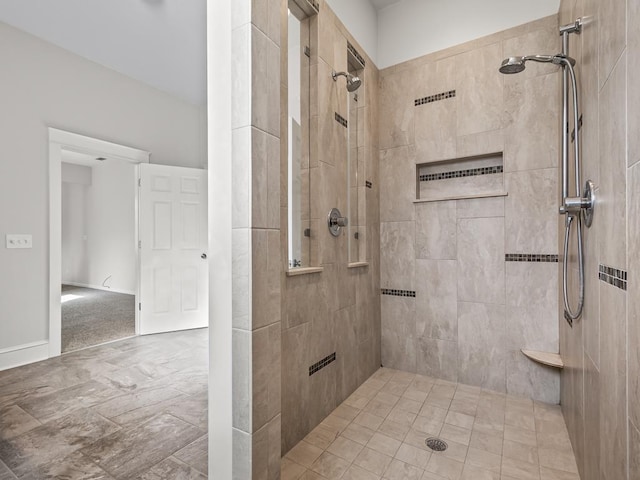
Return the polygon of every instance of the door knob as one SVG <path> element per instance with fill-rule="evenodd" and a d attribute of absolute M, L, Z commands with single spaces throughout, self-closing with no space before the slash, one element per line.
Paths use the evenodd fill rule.
<path fill-rule="evenodd" d="M 201 256 L 202 259 L 207 259 L 207 255 L 206 253 L 202 253 Z"/>

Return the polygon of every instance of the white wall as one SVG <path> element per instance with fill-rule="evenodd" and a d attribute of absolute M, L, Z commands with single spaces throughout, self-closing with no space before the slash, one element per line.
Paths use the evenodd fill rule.
<path fill-rule="evenodd" d="M 0 302 L 0 350 L 48 339 L 48 126 L 54 127 L 152 152 L 151 163 L 198 167 L 206 166 L 205 112 L 197 107 L 70 53 L 0 22 L 0 64 L 3 68 L 0 90 L 0 144 L 2 148 L 0 163 Z M 4 249 L 4 236 L 9 233 L 29 233 L 33 235 L 33 248 L 22 250 Z"/>
<path fill-rule="evenodd" d="M 113 291 L 135 294 L 136 288 L 135 223 L 135 168 L 132 164 L 115 160 L 109 160 L 95 164 L 92 168 L 62 163 L 62 279 L 63 283 L 100 287 L 104 284 Z M 68 175 L 68 167 L 73 167 L 73 171 L 83 167 L 91 172 L 91 183 L 78 182 Z"/>
<path fill-rule="evenodd" d="M 376 10 L 369 0 L 326 0 L 330 7 L 343 23 L 347 29 L 360 44 L 363 49 L 376 65 L 378 65 L 379 46 L 378 39 L 378 14 Z"/>
<path fill-rule="evenodd" d="M 471 0 L 405 0 L 378 11 L 377 65 L 381 69 L 512 27 L 557 13 L 559 8 L 559 0 Z M 343 20 L 348 28 L 351 26 Z M 351 3 L 345 0 L 340 3 Z"/>

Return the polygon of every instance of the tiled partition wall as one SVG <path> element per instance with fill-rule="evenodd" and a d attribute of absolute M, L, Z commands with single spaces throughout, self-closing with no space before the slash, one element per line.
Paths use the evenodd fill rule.
<path fill-rule="evenodd" d="M 634 480 L 640 478 L 640 284 L 637 277 L 640 267 L 640 54 L 640 2 L 620 0 L 601 2 L 594 0 L 562 0 L 559 21 L 565 25 L 580 16 L 586 20 L 582 34 L 572 38 L 572 56 L 576 58 L 581 90 L 583 125 L 582 130 L 583 180 L 592 179 L 598 187 L 596 209 L 593 226 L 585 231 L 585 267 L 586 296 L 583 316 L 570 327 L 564 320 L 560 321 L 561 353 L 566 365 L 561 377 L 561 402 L 582 480 Z M 574 252 L 571 258 L 574 299 L 577 280 L 577 260 Z"/>
<path fill-rule="evenodd" d="M 281 324 L 280 281 L 281 269 L 279 192 L 280 168 L 280 105 L 279 101 L 280 67 L 280 4 L 270 0 L 234 0 L 232 8 L 232 53 L 233 57 L 232 126 L 232 301 L 233 323 L 232 342 L 233 366 L 233 479 L 280 479 L 281 399 L 280 395 L 281 349 Z"/>
<path fill-rule="evenodd" d="M 380 366 L 379 204 L 378 152 L 377 133 L 377 100 L 378 72 L 372 61 L 350 35 L 325 2 L 320 1 L 318 14 L 311 22 L 311 194 L 311 248 L 312 266 L 322 266 L 323 272 L 296 276 L 282 276 L 282 454 L 286 453 L 318 424 Z M 347 239 L 344 233 L 338 238 L 331 236 L 327 228 L 327 214 L 332 207 L 338 207 L 343 213 L 347 212 L 347 127 L 335 118 L 348 118 L 346 80 L 342 77 L 335 83 L 331 77 L 332 70 L 347 71 L 347 40 L 353 45 L 364 58 L 366 64 L 359 99 L 364 115 L 359 146 L 364 159 L 365 175 L 357 181 L 372 183 L 372 188 L 366 188 L 367 251 L 369 266 L 348 269 Z M 282 143 L 281 170 L 281 256 L 287 259 L 286 215 L 287 209 L 286 180 L 286 145 Z M 286 100 L 286 64 L 281 75 L 283 94 Z M 288 42 L 281 40 L 281 45 L 285 48 Z M 286 0 L 282 5 L 286 15 Z"/>
<path fill-rule="evenodd" d="M 503 57 L 552 52 L 560 50 L 556 15 L 380 71 L 381 284 L 382 326 L 382 365 L 550 402 L 559 402 L 559 372 L 523 357 L 520 348 L 558 352 L 557 262 L 558 142 L 560 75 L 555 66 L 534 64 L 518 75 L 505 76 L 497 72 Z M 503 175 L 504 196 L 416 203 L 416 164 L 490 154 L 503 152 L 503 169 L 496 164 L 464 179 L 465 192 L 473 182 L 485 182 L 485 175 Z M 451 182 L 450 178 L 428 177 L 429 182 Z"/>

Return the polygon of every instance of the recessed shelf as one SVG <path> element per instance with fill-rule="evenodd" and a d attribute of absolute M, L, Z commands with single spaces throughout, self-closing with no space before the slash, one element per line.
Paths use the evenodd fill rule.
<path fill-rule="evenodd" d="M 529 358 L 534 361 L 542 364 L 556 368 L 562 369 L 564 366 L 562 359 L 558 353 L 546 352 L 535 351 L 522 349 L 522 353 Z"/>
<path fill-rule="evenodd" d="M 488 192 L 479 194 L 467 195 L 459 195 L 438 197 L 428 198 L 422 198 L 414 201 L 414 203 L 420 203 L 433 202 L 453 200 L 460 200 L 471 199 L 484 198 L 499 197 L 508 196 L 508 192 L 502 191 L 497 192 Z"/>
<path fill-rule="evenodd" d="M 367 267 L 369 266 L 369 262 L 353 262 L 348 264 L 348 268 L 358 268 Z"/>
<path fill-rule="evenodd" d="M 291 276 L 296 276 L 308 274 L 320 273 L 324 270 L 323 267 L 298 267 L 296 268 L 290 269 L 286 271 L 286 275 L 290 277 Z"/>
<path fill-rule="evenodd" d="M 501 151 L 489 154 L 424 163 L 416 165 L 416 180 L 417 184 L 416 195 L 417 200 L 437 200 L 462 197 L 467 198 L 475 198 L 504 190 L 503 155 Z"/>

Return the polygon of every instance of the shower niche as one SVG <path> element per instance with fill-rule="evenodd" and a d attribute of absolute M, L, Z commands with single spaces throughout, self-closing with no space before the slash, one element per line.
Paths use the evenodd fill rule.
<path fill-rule="evenodd" d="M 416 201 L 423 202 L 485 197 L 506 196 L 504 188 L 503 157 L 502 152 L 421 164 L 416 165 Z"/>
<path fill-rule="evenodd" d="M 288 271 L 302 273 L 311 266 L 310 174 L 310 68 L 311 18 L 318 13 L 313 4 L 305 0 L 288 0 L 288 17 L 287 98 L 286 96 L 287 125 L 287 195 Z"/>
<path fill-rule="evenodd" d="M 366 178 L 366 154 L 364 132 L 364 121 L 366 113 L 366 104 L 365 87 L 362 83 L 361 86 L 352 91 L 348 90 L 347 173 L 348 203 L 347 207 L 349 222 L 347 229 L 348 237 L 348 261 L 350 267 L 367 266 L 367 252 L 366 199 L 367 188 L 371 188 L 371 184 Z M 362 80 L 365 75 L 365 62 L 352 45 L 348 43 L 347 53 L 348 73 L 354 77 Z"/>

